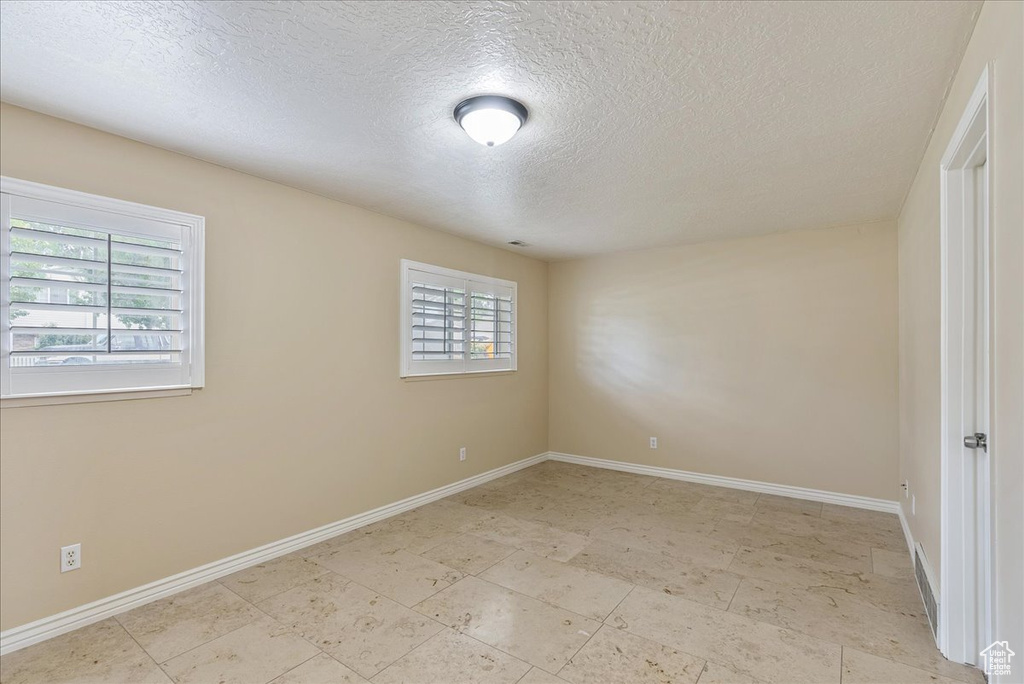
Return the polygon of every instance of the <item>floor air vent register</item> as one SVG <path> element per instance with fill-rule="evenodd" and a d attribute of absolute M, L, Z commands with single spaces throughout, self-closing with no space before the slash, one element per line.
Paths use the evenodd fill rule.
<path fill-rule="evenodd" d="M 924 604 L 934 638 L 937 634 L 938 612 L 938 606 L 930 577 L 929 567 L 925 556 L 920 544 L 915 544 L 914 567 L 916 579 Z"/>

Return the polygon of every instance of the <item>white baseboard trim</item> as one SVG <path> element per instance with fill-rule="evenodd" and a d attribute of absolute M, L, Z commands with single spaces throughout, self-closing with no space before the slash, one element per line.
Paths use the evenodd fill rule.
<path fill-rule="evenodd" d="M 415 496 L 411 497 L 253 549 L 105 598 L 0 633 L 0 656 L 99 621 L 134 608 L 238 571 L 440 499 L 547 460 L 548 454 L 542 453 Z"/>
<path fill-rule="evenodd" d="M 908 551 L 911 557 L 911 563 L 914 564 L 914 555 L 915 543 L 907 520 L 904 513 L 902 506 L 897 503 L 897 510 L 900 523 L 906 540 Z"/>
<path fill-rule="evenodd" d="M 887 500 L 793 486 L 705 474 L 681 470 L 553 452 L 548 452 L 549 459 L 557 461 L 672 479 L 776 495 L 896 514 L 899 510 L 899 502 Z"/>

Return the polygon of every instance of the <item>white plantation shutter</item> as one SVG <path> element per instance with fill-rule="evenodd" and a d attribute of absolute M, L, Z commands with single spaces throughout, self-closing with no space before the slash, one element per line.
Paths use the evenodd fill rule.
<path fill-rule="evenodd" d="M 469 281 L 468 286 L 470 293 L 470 361 L 479 368 L 496 369 L 508 368 L 514 351 L 513 340 L 513 288 L 498 284 Z"/>
<path fill-rule="evenodd" d="M 2 357 L 0 363 L 3 397 L 18 397 L 202 386 L 201 218 L 3 178 L 0 260 L 2 267 Z"/>
<path fill-rule="evenodd" d="M 515 370 L 515 282 L 402 260 L 402 353 L 401 376 L 452 374 L 488 371 Z"/>
<path fill-rule="evenodd" d="M 420 374 L 451 372 L 452 363 L 463 364 L 465 356 L 466 306 L 465 282 L 461 280 L 429 272 L 413 270 L 409 272 L 409 294 L 411 310 L 405 321 L 410 337 L 409 349 L 411 365 Z"/>

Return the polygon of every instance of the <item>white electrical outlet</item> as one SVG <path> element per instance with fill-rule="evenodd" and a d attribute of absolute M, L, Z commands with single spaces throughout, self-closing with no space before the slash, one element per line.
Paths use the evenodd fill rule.
<path fill-rule="evenodd" d="M 657 437 L 650 437 L 650 448 L 653 449 L 657 449 L 658 447 L 658 442 Z"/>
<path fill-rule="evenodd" d="M 909 480 L 904 480 L 902 487 L 903 487 L 905 498 L 909 498 L 910 494 L 909 485 Z"/>
<path fill-rule="evenodd" d="M 461 447 L 459 450 L 459 458 L 460 462 L 466 460 L 466 447 Z"/>
<path fill-rule="evenodd" d="M 67 572 L 81 568 L 81 544 L 76 544 L 67 546 L 61 548 L 61 572 Z"/>

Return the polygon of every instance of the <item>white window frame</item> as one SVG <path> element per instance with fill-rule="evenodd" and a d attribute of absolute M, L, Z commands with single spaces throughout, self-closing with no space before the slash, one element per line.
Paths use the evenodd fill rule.
<path fill-rule="evenodd" d="M 448 268 L 405 259 L 401 259 L 400 321 L 401 350 L 400 367 L 400 378 L 414 377 L 468 375 L 480 373 L 503 373 L 516 371 L 518 353 L 517 282 Z M 466 340 L 466 352 L 462 360 L 421 361 L 412 359 L 412 272 L 422 272 L 440 278 L 449 279 L 465 288 L 468 308 L 471 295 L 470 283 L 476 286 L 477 291 L 500 287 L 511 289 L 511 358 L 508 363 L 501 359 L 470 359 L 469 340 Z M 472 326 L 467 315 L 467 336 Z"/>
<path fill-rule="evenodd" d="M 200 216 L 8 177 L 0 175 L 0 403 L 4 408 L 42 403 L 77 403 L 82 401 L 180 395 L 205 386 L 204 346 L 204 272 L 205 218 Z M 181 364 L 154 364 L 153 368 L 141 369 L 115 364 L 84 367 L 11 368 L 10 355 L 10 234 L 12 202 L 32 206 L 33 199 L 54 204 L 45 209 L 51 220 L 64 218 L 80 225 L 90 223 L 95 229 L 142 237 L 160 237 L 180 231 L 182 248 L 182 276 L 184 302 Z M 18 379 L 21 390 L 11 390 L 14 373 L 24 377 Z"/>

